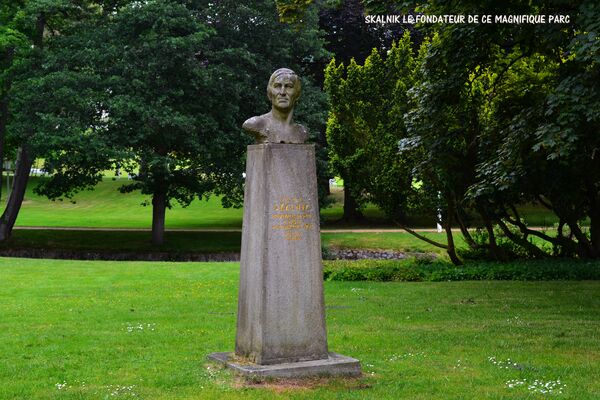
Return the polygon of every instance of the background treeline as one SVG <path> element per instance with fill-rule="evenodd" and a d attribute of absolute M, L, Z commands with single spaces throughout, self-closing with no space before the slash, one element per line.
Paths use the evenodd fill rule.
<path fill-rule="evenodd" d="M 363 63 L 330 63 L 326 71 L 325 87 L 330 99 L 330 114 L 327 127 L 332 167 L 342 178 L 358 204 L 371 200 L 402 226 L 408 214 L 419 212 L 440 213 L 448 244 L 436 244 L 446 248 L 453 263 L 461 263 L 454 247 L 452 227 L 458 227 L 473 254 L 501 260 L 516 256 L 542 257 L 552 255 L 600 258 L 600 38 L 600 5 L 593 1 L 542 1 L 529 5 L 519 1 L 497 2 L 457 2 L 432 1 L 420 6 L 387 7 L 389 2 L 368 2 L 374 12 L 448 14 L 568 14 L 571 18 L 571 24 L 521 25 L 433 25 L 420 27 L 428 38 L 419 45 L 407 34 L 392 47 L 373 52 Z M 519 214 L 517 205 L 533 202 L 541 205 L 556 215 L 559 222 L 555 229 L 545 232 L 529 228 Z M 475 234 L 470 230 L 475 216 L 483 230 Z"/>
<path fill-rule="evenodd" d="M 139 190 L 149 196 L 153 209 L 153 243 L 162 244 L 166 209 L 176 201 L 186 206 L 195 198 L 219 195 L 225 206 L 240 205 L 242 197 L 244 150 L 249 141 L 239 127 L 246 118 L 268 110 L 265 87 L 269 73 L 283 65 L 296 70 L 303 79 L 303 93 L 295 119 L 308 126 L 318 150 L 324 200 L 327 178 L 334 174 L 344 178 L 345 219 L 360 218 L 361 207 L 369 201 L 377 205 L 394 221 L 403 227 L 411 214 L 439 215 L 447 237 L 446 243 L 429 242 L 446 249 L 453 262 L 459 264 L 452 227 L 459 229 L 473 256 L 503 260 L 517 256 L 540 257 L 555 255 L 600 258 L 600 38 L 600 6 L 593 0 L 521 2 L 430 1 L 426 3 L 368 0 L 312 1 L 108 0 L 19 0 L 0 3 L 0 156 L 18 153 L 14 185 L 0 223 L 0 241 L 9 237 L 21 205 L 33 159 L 44 159 L 49 176 L 36 190 L 52 199 L 71 196 L 78 190 L 94 187 L 108 168 L 132 176 L 122 191 Z M 364 13 L 491 14 L 570 14 L 570 24 L 377 26 L 364 24 Z M 557 216 L 556 228 L 543 232 L 527 226 L 517 210 L 524 203 L 537 203 Z"/>

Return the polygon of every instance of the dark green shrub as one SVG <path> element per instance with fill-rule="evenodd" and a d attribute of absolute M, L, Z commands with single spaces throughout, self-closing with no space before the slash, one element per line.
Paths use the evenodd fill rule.
<path fill-rule="evenodd" d="M 376 281 L 419 281 L 423 280 L 423 276 L 413 259 L 408 260 L 358 260 L 354 261 L 344 260 L 328 261 L 324 263 L 324 279 L 331 281 L 355 281 L 359 280 Z"/>
<path fill-rule="evenodd" d="M 471 262 L 459 267 L 443 261 L 433 261 L 425 262 L 415 259 L 403 260 L 362 260 L 350 261 L 346 260 L 326 261 L 324 265 L 324 279 L 331 281 L 452 281 L 479 280 L 517 280 L 530 281 L 553 280 L 600 280 L 600 261 L 585 261 L 569 259 L 531 260 L 512 261 L 507 263 L 493 262 Z"/>

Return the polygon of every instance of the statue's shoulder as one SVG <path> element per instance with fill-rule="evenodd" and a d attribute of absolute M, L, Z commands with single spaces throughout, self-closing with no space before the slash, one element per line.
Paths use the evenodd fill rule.
<path fill-rule="evenodd" d="M 266 130 L 268 123 L 268 114 L 264 114 L 259 116 L 255 116 L 248 119 L 243 123 L 242 128 L 248 131 L 257 132 L 263 132 Z"/>
<path fill-rule="evenodd" d="M 307 128 L 303 125 L 299 124 L 294 124 L 294 129 L 295 135 L 298 139 L 299 143 L 303 143 L 307 141 L 308 139 L 308 132 Z"/>

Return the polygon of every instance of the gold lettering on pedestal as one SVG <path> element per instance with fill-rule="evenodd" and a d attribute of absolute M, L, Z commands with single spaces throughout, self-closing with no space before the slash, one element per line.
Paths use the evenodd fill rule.
<path fill-rule="evenodd" d="M 287 241 L 298 241 L 303 239 L 305 231 L 312 229 L 314 225 L 312 221 L 313 216 L 312 212 L 313 208 L 303 197 L 290 197 L 284 196 L 273 204 L 271 216 L 273 230 L 282 232 L 283 238 Z"/>

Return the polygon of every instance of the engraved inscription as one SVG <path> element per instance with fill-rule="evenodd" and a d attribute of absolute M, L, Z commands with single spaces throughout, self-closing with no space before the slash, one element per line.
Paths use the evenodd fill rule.
<path fill-rule="evenodd" d="M 305 231 L 312 229 L 314 225 L 313 218 L 313 206 L 301 197 L 292 197 L 284 196 L 273 204 L 271 216 L 272 222 L 272 229 L 281 233 L 285 241 L 298 241 L 303 239 Z"/>

